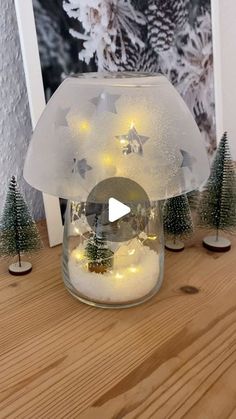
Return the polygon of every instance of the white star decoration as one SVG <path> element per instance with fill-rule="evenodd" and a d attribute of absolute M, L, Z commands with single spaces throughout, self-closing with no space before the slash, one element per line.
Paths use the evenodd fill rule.
<path fill-rule="evenodd" d="M 196 158 L 192 156 L 187 152 L 185 150 L 181 150 L 180 148 L 180 152 L 182 155 L 183 159 L 181 164 L 181 168 L 187 167 L 191 172 L 192 170 L 192 165 L 196 162 Z"/>
<path fill-rule="evenodd" d="M 138 154 L 142 156 L 143 154 L 143 146 L 149 138 L 148 136 L 139 135 L 135 127 L 132 127 L 128 132 L 127 134 L 121 135 L 116 136 L 116 137 L 120 142 L 123 146 L 123 154 L 126 155 L 131 153 L 135 153 Z"/>
<path fill-rule="evenodd" d="M 75 158 L 73 159 L 74 165 L 72 171 L 72 173 L 77 173 L 77 171 L 84 180 L 85 178 L 86 172 L 92 170 L 92 167 L 87 164 L 87 160 L 85 158 L 80 160 L 78 160 Z"/>
<path fill-rule="evenodd" d="M 115 102 L 119 99 L 120 95 L 105 93 L 106 92 L 102 92 L 99 96 L 93 98 L 89 101 L 92 103 L 96 106 L 97 110 L 103 112 L 107 111 L 112 113 L 117 114 L 116 105 L 115 107 Z"/>

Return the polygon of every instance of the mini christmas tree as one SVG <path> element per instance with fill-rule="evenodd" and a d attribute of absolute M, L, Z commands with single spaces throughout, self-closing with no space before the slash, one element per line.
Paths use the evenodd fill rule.
<path fill-rule="evenodd" d="M 103 273 L 107 271 L 107 269 L 112 267 L 113 259 L 113 252 L 108 248 L 106 238 L 104 232 L 99 232 L 98 222 L 98 218 L 96 215 L 95 220 L 95 231 L 90 239 L 89 239 L 85 249 L 85 254 L 89 261 L 88 267 L 91 272 Z"/>
<path fill-rule="evenodd" d="M 18 256 L 18 262 L 14 263 L 9 266 L 9 272 L 16 275 L 19 275 L 27 273 L 31 271 L 32 267 L 31 263 L 22 261 L 21 257 L 22 253 L 26 253 L 35 251 L 41 248 L 41 240 L 36 225 L 31 216 L 28 208 L 22 196 L 17 187 L 16 177 L 12 176 L 7 194 L 3 212 L 0 222 L 0 256 Z"/>
<path fill-rule="evenodd" d="M 184 244 L 182 240 L 190 236 L 193 232 L 193 225 L 189 203 L 187 198 L 185 194 L 183 195 L 167 199 L 163 207 L 163 214 L 164 230 L 166 238 L 167 239 L 165 245 L 167 249 L 174 251 L 179 251 L 184 249 Z"/>
<path fill-rule="evenodd" d="M 224 133 L 219 145 L 212 165 L 209 179 L 202 193 L 198 211 L 199 219 L 199 226 L 205 228 L 214 229 L 215 233 L 214 236 L 209 236 L 204 238 L 203 243 L 204 246 L 211 250 L 218 251 L 225 251 L 230 249 L 231 244 L 229 240 L 219 236 L 219 231 L 232 232 L 236 227 L 236 178 L 234 166 L 230 153 L 227 136 L 227 133 Z"/>

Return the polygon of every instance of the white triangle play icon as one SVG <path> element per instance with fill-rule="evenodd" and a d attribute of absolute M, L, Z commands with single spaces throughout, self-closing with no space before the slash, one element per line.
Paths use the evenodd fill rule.
<path fill-rule="evenodd" d="M 109 205 L 108 216 L 109 222 L 113 222 L 130 213 L 131 209 L 126 205 L 114 198 L 109 198 L 109 202 L 108 200 Z"/>

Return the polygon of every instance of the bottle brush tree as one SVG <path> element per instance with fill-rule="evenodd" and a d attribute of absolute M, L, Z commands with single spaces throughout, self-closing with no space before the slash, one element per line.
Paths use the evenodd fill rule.
<path fill-rule="evenodd" d="M 88 267 L 91 272 L 103 273 L 107 271 L 107 269 L 112 267 L 113 261 L 113 252 L 108 247 L 106 238 L 104 232 L 99 232 L 98 218 L 96 215 L 95 220 L 95 230 L 92 236 L 88 241 L 85 249 L 85 253 L 87 258 L 89 262 Z"/>
<path fill-rule="evenodd" d="M 18 275 L 30 272 L 33 266 L 28 262 L 22 261 L 22 254 L 32 252 L 41 249 L 41 240 L 35 223 L 25 202 L 23 197 L 18 189 L 16 180 L 14 176 L 12 176 L 9 186 L 3 211 L 0 223 L 0 256 L 7 256 L 12 257 L 17 256 L 17 263 L 14 263 L 9 266 L 9 272 Z"/>
<path fill-rule="evenodd" d="M 236 227 L 236 177 L 234 165 L 230 152 L 227 135 L 225 131 L 218 147 L 211 169 L 210 175 L 202 193 L 201 196 L 198 212 L 199 226 L 208 229 L 214 230 L 214 235 L 205 237 L 203 240 L 203 245 L 211 250 L 218 251 L 225 251 L 230 249 L 231 244 L 229 240 L 220 236 L 220 231 L 227 232 L 233 232 Z"/>
<path fill-rule="evenodd" d="M 192 235 L 193 231 L 193 225 L 190 207 L 186 194 L 167 199 L 164 204 L 163 209 L 163 216 L 165 239 L 165 246 L 170 250 L 179 251 L 184 249 L 184 243 L 181 241 Z"/>

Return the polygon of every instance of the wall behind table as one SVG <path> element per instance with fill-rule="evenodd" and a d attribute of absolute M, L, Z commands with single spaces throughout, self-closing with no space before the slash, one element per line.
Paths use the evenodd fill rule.
<path fill-rule="evenodd" d="M 231 149 L 234 160 L 236 161 L 236 0 L 215 0 L 212 2 L 213 22 L 213 32 L 215 39 L 214 51 L 215 69 L 216 99 L 216 114 L 218 122 L 217 132 L 218 140 L 224 131 L 228 131 Z"/>
<path fill-rule="evenodd" d="M 25 81 L 16 17 L 14 2 L 11 0 L 1 0 L 0 27 L 0 49 L 1 53 L 0 58 L 0 212 L 2 212 L 3 204 L 5 199 L 8 182 L 12 174 L 16 175 L 20 186 L 32 211 L 35 218 L 39 219 L 44 217 L 43 203 L 41 193 L 31 188 L 23 179 L 22 173 L 25 156 L 32 130 Z"/>

